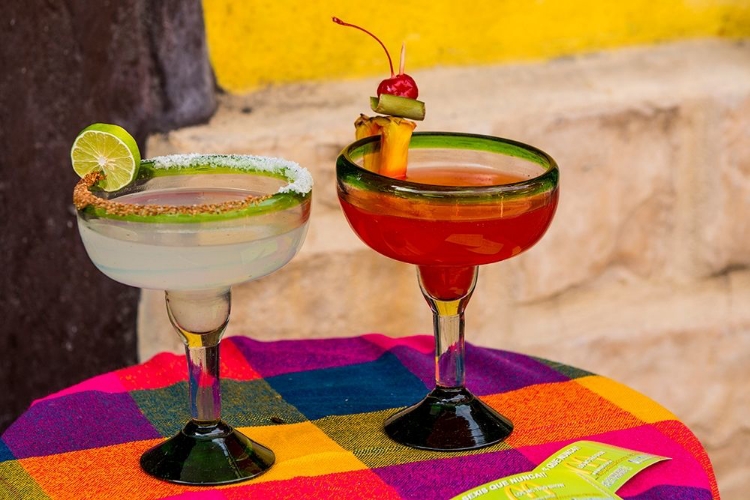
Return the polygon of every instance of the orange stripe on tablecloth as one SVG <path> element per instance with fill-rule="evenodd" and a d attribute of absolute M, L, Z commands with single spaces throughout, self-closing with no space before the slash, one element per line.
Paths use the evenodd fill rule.
<path fill-rule="evenodd" d="M 572 381 L 539 384 L 500 394 L 485 396 L 480 398 L 513 422 L 515 429 L 505 443 L 516 448 L 578 438 L 615 430 L 634 427 L 644 424 L 642 420 L 573 380 Z"/>
<path fill-rule="evenodd" d="M 139 460 L 143 452 L 162 441 L 158 439 L 140 441 L 49 456 L 22 459 L 17 461 L 52 499 L 78 498 L 81 492 L 86 492 L 86 498 L 146 500 L 198 490 L 194 487 L 171 484 L 157 480 L 146 474 L 140 469 Z M 257 441 L 273 449 L 276 455 L 276 463 L 268 472 L 257 478 L 252 483 L 281 482 L 300 476 L 317 476 L 369 469 L 354 454 L 344 449 L 311 422 L 293 424 L 242 428 L 240 430 Z M 239 485 L 229 485 L 221 488 L 233 488 Z"/>
<path fill-rule="evenodd" d="M 287 480 L 259 483 L 255 480 L 232 489 L 223 489 L 222 494 L 228 500 L 244 500 L 251 498 L 281 500 L 295 500 L 307 498 L 313 498 L 317 500 L 339 500 L 345 498 L 374 498 L 386 500 L 394 500 L 402 498 L 395 489 L 386 483 L 376 474 L 370 470 L 357 471 L 338 473 L 312 477 L 298 477 Z"/>
<path fill-rule="evenodd" d="M 140 469 L 139 462 L 141 454 L 162 440 L 146 440 L 117 445 L 47 456 L 22 459 L 18 461 L 44 491 L 53 499 L 66 499 L 85 498 L 89 500 L 108 499 L 149 500 L 180 493 L 196 489 L 160 481 L 149 476 Z"/>

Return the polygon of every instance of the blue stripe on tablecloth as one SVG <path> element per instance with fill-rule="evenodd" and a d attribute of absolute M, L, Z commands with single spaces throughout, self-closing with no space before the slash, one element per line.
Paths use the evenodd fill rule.
<path fill-rule="evenodd" d="M 385 353 L 374 361 L 346 366 L 292 373 L 266 378 L 269 385 L 281 395 L 286 402 L 294 406 L 310 420 L 321 418 L 325 416 L 364 413 L 413 404 L 423 398 L 427 392 L 425 385 L 413 374 L 403 366 L 393 354 Z"/>
<path fill-rule="evenodd" d="M 5 445 L 4 441 L 0 440 L 0 463 L 6 461 L 15 459 L 14 455 L 12 453 L 9 448 Z"/>

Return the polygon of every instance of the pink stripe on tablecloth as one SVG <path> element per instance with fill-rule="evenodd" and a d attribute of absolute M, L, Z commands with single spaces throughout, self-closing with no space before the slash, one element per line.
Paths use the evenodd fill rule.
<path fill-rule="evenodd" d="M 403 346 L 411 348 L 423 353 L 431 353 L 434 349 L 434 339 L 432 335 L 417 335 L 405 337 L 391 337 L 377 333 L 362 335 L 366 340 L 385 349 L 389 350 L 395 347 Z"/>
<path fill-rule="evenodd" d="M 114 371 L 109 373 L 97 376 L 45 397 L 32 402 L 32 406 L 40 402 L 53 399 L 80 392 L 89 391 L 96 391 L 108 393 L 121 393 L 129 391 L 121 382 Z"/>
<path fill-rule="evenodd" d="M 667 484 L 701 488 L 710 490 L 711 486 L 707 481 L 705 471 L 688 450 L 668 437 L 657 429 L 650 425 L 644 425 L 639 427 L 589 436 L 571 440 L 522 448 L 518 450 L 535 463 L 540 463 L 568 444 L 580 440 L 596 441 L 633 450 L 668 457 L 672 460 L 657 463 L 642 471 L 617 491 L 618 495 L 627 497 L 637 495 L 655 486 Z M 685 427 L 686 434 L 691 432 Z"/>

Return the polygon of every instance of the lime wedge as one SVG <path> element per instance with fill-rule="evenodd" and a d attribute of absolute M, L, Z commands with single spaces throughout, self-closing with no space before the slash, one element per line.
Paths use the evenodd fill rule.
<path fill-rule="evenodd" d="M 75 140 L 71 149 L 71 162 L 76 173 L 81 177 L 95 171 L 101 171 L 105 176 L 99 185 L 106 191 L 115 191 L 131 183 L 136 176 L 141 160 L 140 154 L 136 141 L 126 130 L 117 125 L 97 123 L 89 126 L 79 133 Z"/>

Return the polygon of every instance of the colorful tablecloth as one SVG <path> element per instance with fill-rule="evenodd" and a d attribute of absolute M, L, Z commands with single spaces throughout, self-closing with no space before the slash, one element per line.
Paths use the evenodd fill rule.
<path fill-rule="evenodd" d="M 164 353 L 141 365 L 102 375 L 36 402 L 4 433 L 0 442 L 0 497 L 31 499 L 118 499 L 373 498 L 447 499 L 480 484 L 514 473 L 529 471 L 564 445 L 583 438 L 673 458 L 644 470 L 617 492 L 625 499 L 703 499 L 720 498 L 708 456 L 695 436 L 672 414 L 643 395 L 611 379 L 565 365 L 510 352 L 467 346 L 467 386 L 481 399 L 510 418 L 516 429 L 506 442 L 473 452 L 445 453 L 414 450 L 392 442 L 382 431 L 382 421 L 397 408 L 419 401 L 432 386 L 434 365 L 432 337 L 423 336 L 395 339 L 376 334 L 347 339 L 259 342 L 237 336 L 223 340 L 221 351 L 224 420 L 276 451 L 277 462 L 269 472 L 248 482 L 216 488 L 182 486 L 154 480 L 139 469 L 139 457 L 146 449 L 177 432 L 188 418 L 185 357 Z"/>

